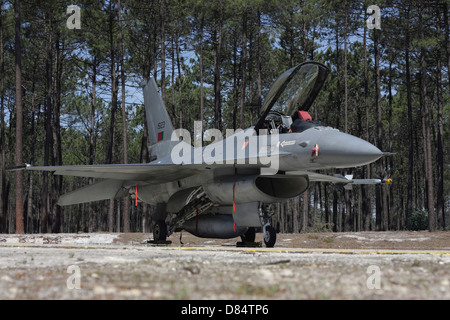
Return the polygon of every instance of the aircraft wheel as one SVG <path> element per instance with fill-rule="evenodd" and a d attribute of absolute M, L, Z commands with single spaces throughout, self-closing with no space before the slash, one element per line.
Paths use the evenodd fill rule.
<path fill-rule="evenodd" d="M 167 235 L 167 226 L 164 220 L 158 220 L 160 221 L 156 221 L 153 227 L 153 234 L 154 242 L 165 241 L 166 241 Z"/>
<path fill-rule="evenodd" d="M 242 242 L 255 242 L 255 236 L 256 232 L 254 227 L 249 227 L 247 231 L 242 235 L 241 236 Z"/>
<path fill-rule="evenodd" d="M 264 242 L 266 246 L 270 248 L 275 246 L 276 240 L 276 230 L 271 226 L 267 226 L 266 229 L 266 231 L 264 235 Z"/>

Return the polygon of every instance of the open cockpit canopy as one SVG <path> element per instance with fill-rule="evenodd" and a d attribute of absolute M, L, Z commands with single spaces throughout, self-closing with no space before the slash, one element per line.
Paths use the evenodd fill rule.
<path fill-rule="evenodd" d="M 284 72 L 274 83 L 265 98 L 261 111 L 261 117 L 255 125 L 255 130 L 262 129 L 270 113 L 274 113 L 292 117 L 292 121 L 299 117 L 299 111 L 306 111 L 310 108 L 322 87 L 327 77 L 329 70 L 326 66 L 317 62 L 312 61 L 305 62 Z"/>

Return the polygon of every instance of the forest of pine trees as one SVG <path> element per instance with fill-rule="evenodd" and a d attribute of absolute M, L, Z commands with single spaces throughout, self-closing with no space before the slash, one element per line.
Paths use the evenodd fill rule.
<path fill-rule="evenodd" d="M 273 81 L 284 71 L 304 61 L 313 60 L 327 64 L 331 72 L 310 113 L 316 120 L 369 141 L 383 151 L 396 153 L 391 157 L 385 157 L 371 165 L 351 170 L 356 178 L 392 177 L 393 185 L 356 186 L 350 191 L 325 183 L 313 183 L 303 195 L 275 207 L 273 223 L 280 232 L 392 230 L 449 230 L 449 154 L 445 144 L 450 135 L 450 44 L 449 1 L 401 0 L 386 1 L 286 0 L 102 0 L 50 1 L 0 0 L 0 233 L 73 232 L 150 232 L 152 207 L 141 203 L 136 207 L 129 198 L 65 207 L 55 205 L 60 195 L 93 182 L 94 179 L 55 176 L 46 172 L 6 172 L 6 168 L 28 163 L 39 165 L 130 163 L 149 162 L 148 141 L 140 81 L 151 76 L 156 78 L 166 105 L 175 127 L 193 130 L 194 121 L 202 121 L 203 128 L 232 129 L 248 127 L 256 121 L 264 98 Z M 381 10 L 381 29 L 369 28 L 366 22 L 372 14 L 366 8 L 376 4 Z M 328 174 L 351 172 L 329 170 Z"/>

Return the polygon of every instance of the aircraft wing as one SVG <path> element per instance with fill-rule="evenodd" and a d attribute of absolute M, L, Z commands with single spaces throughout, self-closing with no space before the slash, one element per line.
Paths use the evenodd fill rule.
<path fill-rule="evenodd" d="M 52 172 L 56 175 L 61 175 L 98 178 L 103 179 L 145 181 L 151 181 L 152 184 L 156 184 L 173 181 L 197 174 L 208 169 L 203 165 L 190 165 L 160 164 L 139 163 L 137 164 L 119 164 L 97 165 L 78 165 L 56 166 L 36 166 L 26 165 L 24 169 L 35 171 L 45 171 Z"/>
<path fill-rule="evenodd" d="M 102 179 L 143 182 L 147 184 L 158 184 L 167 182 L 171 182 L 202 173 L 218 167 L 228 167 L 262 168 L 266 165 L 256 164 L 256 157 L 254 164 L 240 164 L 237 159 L 231 163 L 213 164 L 204 163 L 194 164 L 152 163 L 122 164 L 88 165 L 74 165 L 52 166 L 33 166 L 28 164 L 21 166 L 7 169 L 10 171 L 19 170 L 42 171 L 52 172 L 57 175 L 97 178 Z M 280 153 L 280 156 L 284 156 L 285 154 Z"/>
<path fill-rule="evenodd" d="M 203 172 L 209 168 L 203 164 L 183 165 L 160 163 L 139 163 L 137 164 L 119 164 L 97 165 L 78 165 L 56 166 L 33 166 L 28 164 L 7 169 L 10 171 L 20 170 L 41 171 L 53 172 L 53 174 L 58 175 L 98 178 L 102 180 L 65 194 L 60 196 L 57 204 L 63 206 L 115 198 L 128 194 L 128 188 L 130 184 L 135 185 L 138 183 L 149 184 L 156 184 L 175 181 L 181 179 Z"/>
<path fill-rule="evenodd" d="M 194 175 L 219 167 L 231 167 L 262 168 L 268 166 L 257 161 L 264 160 L 263 163 L 270 163 L 271 156 L 286 156 L 288 153 L 278 150 L 270 155 L 251 155 L 249 156 L 244 153 L 232 158 L 223 157 L 219 163 L 214 163 L 214 158 L 209 159 L 209 156 L 204 156 L 204 162 L 196 163 L 194 158 L 187 159 L 188 163 L 177 164 L 166 158 L 149 163 L 121 164 L 83 165 L 41 166 L 33 166 L 28 164 L 8 169 L 8 171 L 17 170 L 46 171 L 58 175 L 74 176 L 127 181 L 144 182 L 151 185 L 179 180 Z M 187 149 L 187 151 L 192 151 L 192 156 L 195 151 Z M 186 148 L 192 148 L 187 145 Z"/>

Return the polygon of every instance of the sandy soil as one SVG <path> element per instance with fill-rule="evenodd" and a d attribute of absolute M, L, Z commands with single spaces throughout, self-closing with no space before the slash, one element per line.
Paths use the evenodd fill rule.
<path fill-rule="evenodd" d="M 298 248 L 317 248 L 340 249 L 381 249 L 404 250 L 450 250 L 450 232 L 435 232 L 431 233 L 427 231 L 413 232 L 404 231 L 398 232 L 358 232 L 336 233 L 311 233 L 289 234 L 277 234 L 277 242 L 275 247 Z M 182 245 L 225 245 L 234 246 L 241 238 L 229 239 L 225 240 L 219 239 L 205 239 L 199 238 L 184 232 L 181 238 Z M 114 243 L 127 244 L 135 244 L 144 242 L 153 237 L 147 234 L 137 233 L 129 233 L 127 234 L 119 234 L 117 238 L 113 240 Z M 175 233 L 167 239 L 172 242 L 172 245 L 180 245 L 180 233 Z M 263 241 L 263 235 L 260 233 L 256 235 L 256 242 Z"/>
<path fill-rule="evenodd" d="M 427 231 L 413 232 L 404 231 L 398 232 L 355 232 L 331 233 L 277 234 L 276 248 L 317 248 L 340 249 L 380 249 L 403 250 L 450 250 L 450 232 L 435 232 L 431 233 Z M 25 235 L 5 234 L 0 234 L 0 244 L 15 243 L 46 244 L 116 244 L 133 245 L 144 244 L 152 240 L 152 235 L 143 233 L 80 233 L 76 234 L 29 234 Z M 237 242 L 241 241 L 240 238 L 228 239 L 205 239 L 196 237 L 186 232 L 181 233 L 175 233 L 168 238 L 171 246 L 235 246 Z M 263 242 L 263 235 L 259 232 L 256 236 L 256 242 Z"/>

